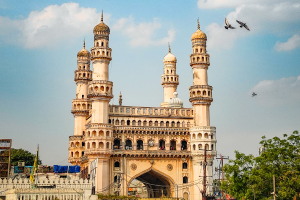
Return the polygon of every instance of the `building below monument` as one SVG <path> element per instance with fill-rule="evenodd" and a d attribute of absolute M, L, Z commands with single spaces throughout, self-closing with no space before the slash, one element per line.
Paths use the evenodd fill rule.
<path fill-rule="evenodd" d="M 75 70 L 76 98 L 72 100 L 72 112 L 74 116 L 74 135 L 69 137 L 69 162 L 73 165 L 80 165 L 83 172 L 87 174 L 93 174 L 94 179 L 93 184 L 97 193 L 127 195 L 132 181 L 137 180 L 143 183 L 147 189 L 148 198 L 169 197 L 175 197 L 194 200 L 202 199 L 202 194 L 206 189 L 206 194 L 212 194 L 212 182 L 213 160 L 216 154 L 216 128 L 210 125 L 210 113 L 209 108 L 213 100 L 212 95 L 212 86 L 208 85 L 207 71 L 210 64 L 210 59 L 206 49 L 207 36 L 200 29 L 199 20 L 197 31 L 191 35 L 192 51 L 190 55 L 190 65 L 193 71 L 193 84 L 189 89 L 189 99 L 193 108 L 183 108 L 183 104 L 176 91 L 179 84 L 179 76 L 176 72 L 177 59 L 171 52 L 171 47 L 163 60 L 163 74 L 160 79 L 164 90 L 164 101 L 157 107 L 122 106 L 122 95 L 120 93 L 119 105 L 109 105 L 110 101 L 113 97 L 113 82 L 109 80 L 109 65 L 112 58 L 112 50 L 109 46 L 109 39 L 110 29 L 103 21 L 103 13 L 101 21 L 94 29 L 94 45 L 90 52 L 84 48 L 77 53 L 77 70 Z M 207 176 L 206 183 L 203 182 L 204 170 Z M 91 72 L 90 61 L 94 66 Z M 207 155 L 205 159 L 205 148 Z"/>

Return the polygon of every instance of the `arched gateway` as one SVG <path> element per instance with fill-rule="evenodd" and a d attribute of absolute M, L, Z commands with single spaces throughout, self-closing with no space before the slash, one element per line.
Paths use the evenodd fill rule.
<path fill-rule="evenodd" d="M 127 192 L 129 189 L 130 183 L 135 179 L 136 179 L 141 182 L 146 186 L 148 195 L 148 199 L 149 198 L 172 197 L 172 191 L 174 191 L 174 180 L 161 172 L 158 171 L 152 168 L 149 169 L 144 171 L 138 174 L 134 177 L 130 179 L 127 185 L 128 185 Z"/>

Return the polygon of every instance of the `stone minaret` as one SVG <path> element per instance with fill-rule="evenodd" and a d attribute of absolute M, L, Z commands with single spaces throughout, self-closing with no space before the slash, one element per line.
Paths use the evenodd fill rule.
<path fill-rule="evenodd" d="M 168 54 L 164 57 L 163 61 L 164 65 L 164 73 L 161 77 L 162 79 L 161 84 L 163 85 L 164 91 L 164 101 L 165 102 L 161 103 L 161 107 L 168 107 L 168 103 L 171 97 L 172 99 L 173 97 L 173 93 L 176 92 L 177 88 L 177 87 L 179 84 L 179 77 L 176 73 L 176 64 L 177 60 L 175 56 L 171 53 L 171 49 L 169 44 L 169 50 Z"/>
<path fill-rule="evenodd" d="M 206 34 L 201 31 L 199 21 L 198 19 L 198 28 L 196 32 L 191 37 L 193 52 L 190 56 L 190 65 L 193 70 L 193 85 L 189 89 L 190 96 L 189 100 L 192 104 L 194 113 L 194 125 L 190 128 L 191 138 L 191 145 L 193 160 L 194 181 L 198 180 L 203 178 L 203 165 L 206 164 L 207 168 L 207 185 L 213 185 L 212 184 L 212 174 L 212 163 L 213 159 L 216 154 L 215 147 L 216 149 L 216 141 L 215 136 L 216 128 L 210 126 L 210 113 L 209 108 L 213 100 L 212 95 L 212 87 L 208 85 L 207 71 L 210 64 L 209 55 L 206 50 L 206 43 L 207 39 Z M 198 188 L 195 185 L 194 189 L 195 199 L 203 196 L 201 195 Z M 207 163 L 204 163 L 204 149 L 210 150 L 206 152 L 209 156 L 207 158 Z M 207 194 L 212 193 L 212 187 L 210 186 L 207 189 Z M 203 190 L 203 187 L 199 189 Z"/>
<path fill-rule="evenodd" d="M 91 101 L 87 98 L 88 92 L 88 84 L 92 79 L 92 73 L 90 69 L 90 55 L 89 51 L 85 49 L 85 41 L 82 48 L 77 55 L 77 69 L 75 72 L 75 76 L 74 80 L 76 83 L 76 99 L 72 99 L 72 110 L 71 112 L 74 116 L 74 136 L 79 136 L 74 138 L 70 139 L 69 158 L 70 163 L 74 165 L 83 154 L 84 156 L 84 151 L 82 148 L 83 137 L 85 130 L 86 119 L 89 113 L 89 109 L 91 106 Z"/>
<path fill-rule="evenodd" d="M 92 101 L 91 120 L 86 126 L 88 133 L 85 138 L 86 143 L 86 154 L 90 161 L 98 157 L 98 162 L 97 171 L 99 179 L 97 181 L 97 188 L 101 189 L 107 187 L 110 182 L 109 178 L 103 178 L 100 176 L 109 174 L 109 158 L 112 153 L 112 144 L 113 140 L 112 125 L 108 124 L 109 114 L 109 103 L 113 96 L 113 82 L 109 81 L 109 64 L 112 59 L 111 54 L 112 49 L 109 46 L 109 39 L 110 29 L 103 21 L 103 11 L 101 17 L 101 22 L 94 27 L 94 47 L 91 48 L 91 58 L 93 65 L 93 78 L 88 87 L 88 98 Z"/>

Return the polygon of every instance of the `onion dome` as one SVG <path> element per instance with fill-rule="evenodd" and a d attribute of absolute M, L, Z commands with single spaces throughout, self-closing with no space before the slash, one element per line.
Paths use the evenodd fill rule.
<path fill-rule="evenodd" d="M 173 93 L 173 98 L 170 98 L 169 102 L 168 103 L 169 107 L 172 108 L 183 108 L 183 104 L 182 100 L 177 97 L 178 95 L 178 93 L 176 92 Z"/>
<path fill-rule="evenodd" d="M 84 40 L 83 48 L 78 52 L 77 57 L 85 57 L 90 58 L 90 52 L 89 51 L 85 49 L 85 42 Z"/>
<path fill-rule="evenodd" d="M 177 62 L 177 61 L 176 57 L 171 53 L 170 43 L 169 45 L 169 50 L 168 54 L 164 57 L 163 62 Z"/>
<path fill-rule="evenodd" d="M 108 34 L 110 33 L 110 29 L 103 21 L 103 12 L 102 10 L 101 17 L 101 22 L 97 25 L 95 26 L 93 31 L 94 33 L 95 34 L 100 32 L 103 33 L 108 33 Z"/>
<path fill-rule="evenodd" d="M 206 34 L 200 30 L 200 24 L 198 19 L 198 28 L 196 32 L 194 32 L 191 38 L 191 40 L 198 39 L 207 39 Z"/>

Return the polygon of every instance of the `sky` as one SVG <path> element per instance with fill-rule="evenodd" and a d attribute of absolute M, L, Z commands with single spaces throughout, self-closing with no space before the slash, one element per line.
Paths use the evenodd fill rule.
<path fill-rule="evenodd" d="M 163 72 L 163 58 L 168 52 L 168 42 L 170 43 L 172 52 L 177 58 L 177 72 L 179 76 L 178 97 L 182 99 L 186 108 L 192 107 L 189 101 L 189 88 L 192 84 L 192 70 L 189 64 L 189 57 L 192 52 L 191 36 L 197 29 L 197 21 L 199 17 L 201 30 L 207 34 L 207 49 L 210 56 L 210 65 L 208 71 L 208 82 L 213 88 L 213 101 L 210 107 L 211 125 L 217 127 L 217 152 L 234 159 L 234 150 L 257 156 L 262 135 L 268 138 L 290 134 L 295 130 L 299 130 L 300 96 L 300 0 L 201 0 L 181 1 L 175 0 L 153 1 L 123 0 L 74 1 L 44 0 L 34 1 L 0 0 L 0 138 L 12 139 L 12 148 L 22 148 L 34 153 L 38 144 L 40 148 L 40 158 L 45 165 L 68 165 L 68 136 L 73 135 L 74 118 L 71 112 L 72 101 L 75 97 L 74 71 L 77 67 L 77 53 L 81 49 L 85 38 L 87 50 L 93 46 L 93 29 L 100 21 L 101 10 L 104 12 L 104 21 L 110 28 L 110 46 L 112 50 L 112 60 L 109 67 L 110 79 L 114 83 L 112 104 L 118 104 L 118 96 L 121 90 L 123 97 L 123 106 L 146 106 L 159 107 L 163 99 L 163 89 L 161 83 L 161 76 Z M 239 27 L 235 20 L 246 22 L 251 31 Z M 225 18 L 237 29 L 225 30 L 224 25 Z M 258 93 L 256 97 L 251 97 L 252 92 Z"/>

